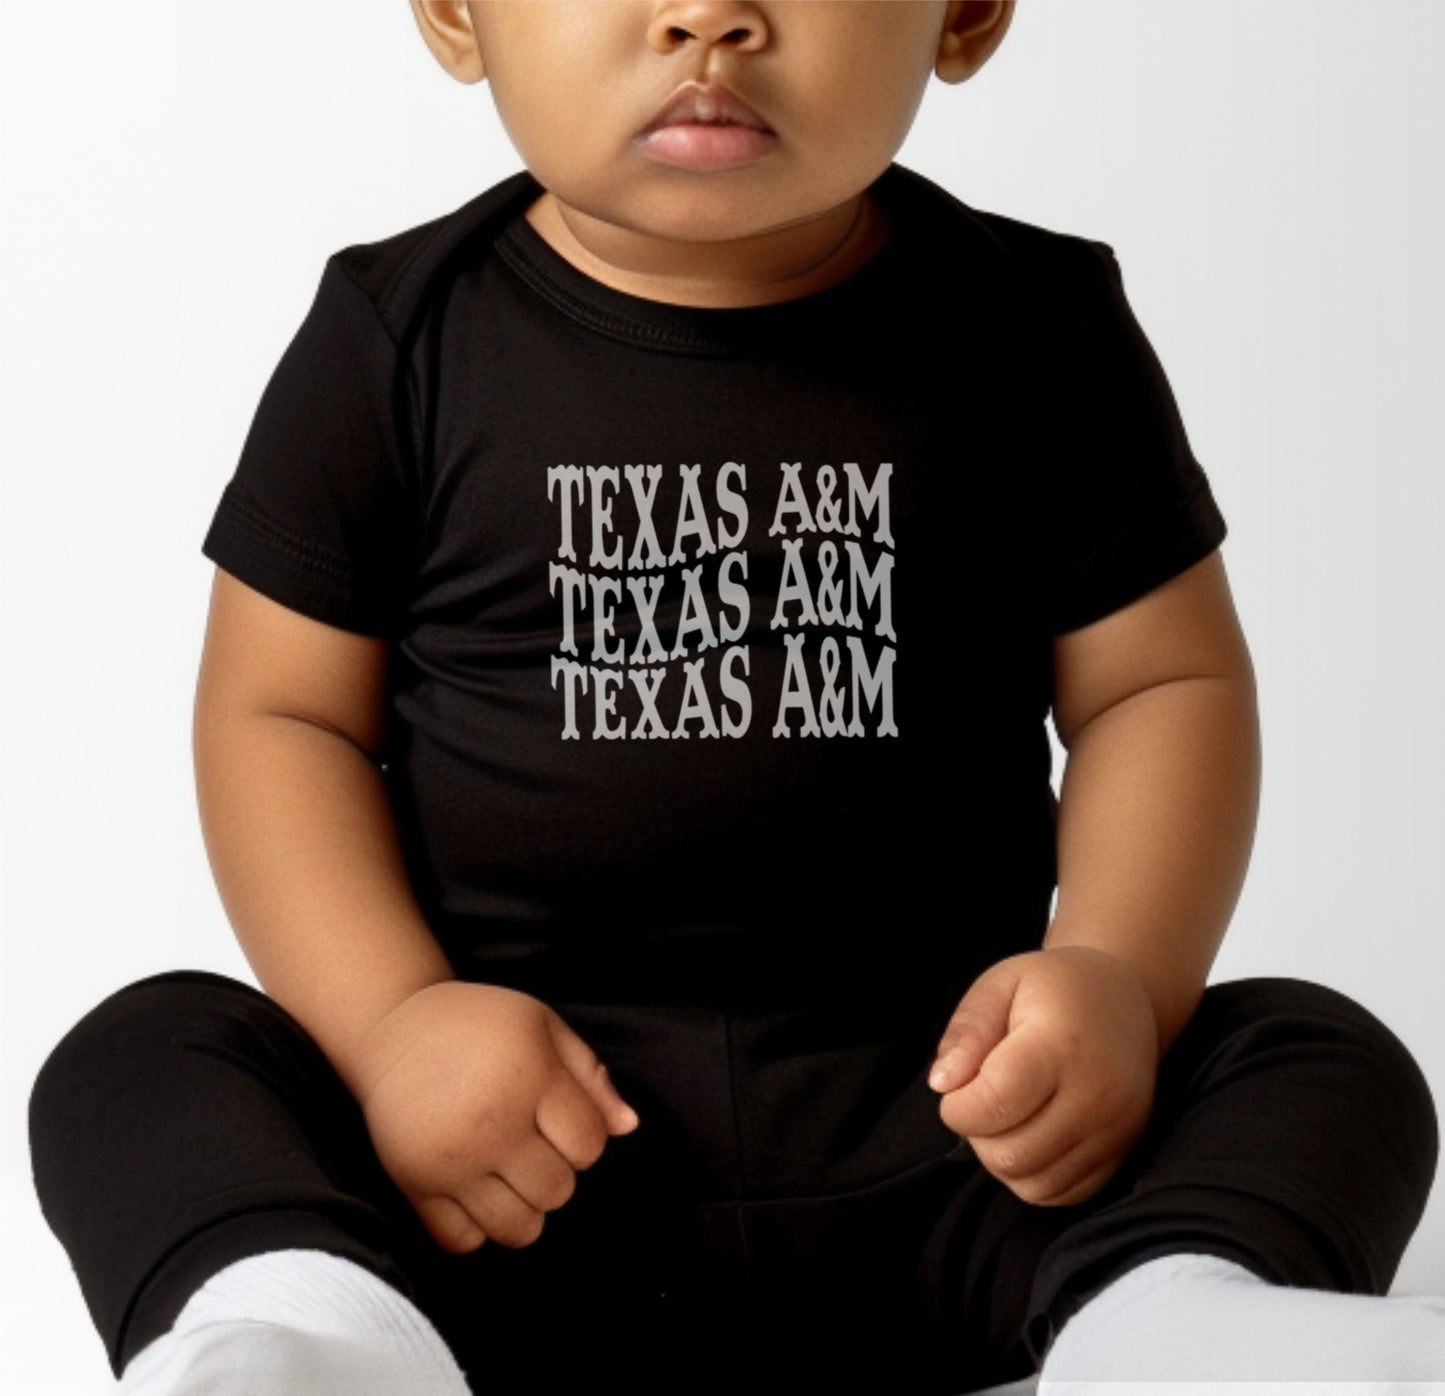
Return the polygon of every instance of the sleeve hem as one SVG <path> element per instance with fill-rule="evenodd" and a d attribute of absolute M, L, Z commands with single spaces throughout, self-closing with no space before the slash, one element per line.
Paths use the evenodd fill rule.
<path fill-rule="evenodd" d="M 1134 601 L 1203 559 L 1226 539 L 1228 528 L 1206 477 L 1201 475 L 1193 489 L 1164 516 L 1145 519 L 1079 560 L 1058 586 L 1059 597 L 1047 622 L 1051 635 L 1081 628 Z"/>
<path fill-rule="evenodd" d="M 237 521 L 249 531 L 264 539 L 269 545 L 292 556 L 304 564 L 315 567 L 345 580 L 350 580 L 350 570 L 343 555 L 326 545 L 298 534 L 275 519 L 265 511 L 240 496 L 231 483 L 223 492 L 221 509 L 235 515 Z"/>
<path fill-rule="evenodd" d="M 228 484 L 200 549 L 204 556 L 251 587 L 288 608 L 333 626 L 383 639 L 389 635 L 387 624 L 361 603 L 351 590 L 351 575 L 344 563 L 322 544 L 300 537 L 242 498 Z"/>

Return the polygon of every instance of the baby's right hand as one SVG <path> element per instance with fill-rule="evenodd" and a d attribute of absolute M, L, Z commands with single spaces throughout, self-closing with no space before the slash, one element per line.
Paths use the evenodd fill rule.
<path fill-rule="evenodd" d="M 610 1135 L 627 1133 L 639 1123 L 636 1112 L 622 1099 L 593 1049 L 549 1006 L 531 995 L 503 986 L 450 979 L 427 986 L 402 1002 L 369 1030 L 349 1077 L 380 1161 L 440 1247 L 456 1255 L 475 1251 L 488 1237 L 514 1249 L 531 1244 L 541 1234 L 545 1214 L 572 1198 L 577 1172 L 598 1160 Z"/>

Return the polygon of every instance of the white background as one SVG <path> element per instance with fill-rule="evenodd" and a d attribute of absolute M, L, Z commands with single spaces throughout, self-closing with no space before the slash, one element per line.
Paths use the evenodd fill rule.
<path fill-rule="evenodd" d="M 194 807 L 190 709 L 212 568 L 198 548 L 269 372 L 308 305 L 327 254 L 438 217 L 519 167 L 485 87 L 457 85 L 433 62 L 405 4 L 155 3 L 3 9 L 4 335 L 0 581 L 3 600 L 3 972 L 0 1152 L 4 1225 L 0 1388 L 31 1393 L 106 1391 L 111 1378 L 64 1252 L 42 1222 L 30 1184 L 24 1106 L 44 1054 L 75 1019 L 120 984 L 162 969 L 193 965 L 251 978 L 214 894 Z M 934 80 L 900 159 L 978 207 L 1112 243 L 1133 304 L 1172 381 L 1193 443 L 1231 528 L 1223 550 L 1259 677 L 1266 760 L 1261 818 L 1250 876 L 1213 979 L 1265 974 L 1310 978 L 1348 992 L 1391 1025 L 1445 1099 L 1444 925 L 1434 867 L 1445 840 L 1445 742 L 1437 712 L 1445 646 L 1445 462 L 1438 397 L 1445 372 L 1439 54 L 1445 51 L 1445 7 L 1434 0 L 1215 0 L 1204 6 L 1141 0 L 1021 0 L 1012 31 L 982 74 L 958 88 Z M 1445 1183 L 1439 1187 L 1399 1270 L 1395 1291 L 1445 1293 Z M 941 312 L 969 315 L 968 267 L 938 267 Z"/>

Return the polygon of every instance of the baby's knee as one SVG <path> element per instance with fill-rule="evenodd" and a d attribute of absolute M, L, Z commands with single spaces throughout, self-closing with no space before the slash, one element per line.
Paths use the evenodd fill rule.
<path fill-rule="evenodd" d="M 166 1056 L 188 1039 L 196 1042 L 208 1036 L 208 1024 L 234 1023 L 271 1002 L 260 991 L 238 980 L 209 971 L 184 969 L 161 972 L 135 980 L 108 994 L 73 1023 L 48 1052 L 32 1083 L 27 1105 L 30 1151 L 37 1176 L 52 1153 L 85 1147 L 85 1116 L 90 1105 L 122 1096 L 138 1081 L 164 1085 Z"/>
<path fill-rule="evenodd" d="M 1377 1102 L 1386 1102 L 1399 1127 L 1398 1138 L 1432 1179 L 1439 1154 L 1439 1123 L 1435 1098 L 1419 1062 L 1395 1032 L 1371 1010 L 1345 992 L 1317 982 L 1293 977 L 1254 977 L 1222 982 L 1207 987 L 1198 1015 L 1222 1043 L 1232 1037 L 1256 1050 L 1274 1049 L 1293 1054 L 1313 1050 L 1319 1060 L 1347 1064 L 1350 1079 Z"/>

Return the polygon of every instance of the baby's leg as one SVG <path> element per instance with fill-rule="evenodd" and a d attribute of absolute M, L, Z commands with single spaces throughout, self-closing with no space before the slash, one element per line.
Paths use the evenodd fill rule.
<path fill-rule="evenodd" d="M 205 971 L 173 971 L 129 984 L 94 1007 L 59 1042 L 38 1073 L 29 1104 L 32 1160 L 42 1211 L 67 1251 L 116 1376 L 135 1361 L 134 1396 L 197 1391 L 223 1396 L 220 1373 L 237 1375 L 249 1396 L 262 1396 L 261 1371 L 310 1396 L 326 1391 L 309 1373 L 320 1362 L 354 1396 L 368 1396 L 363 1377 L 393 1392 L 434 1391 L 416 1373 L 447 1365 L 432 1339 L 439 1334 L 468 1381 L 488 1395 L 585 1388 L 601 1374 L 620 1375 L 630 1392 L 677 1390 L 679 1369 L 698 1369 L 685 1386 L 700 1393 L 713 1361 L 692 1336 L 726 1331 L 727 1317 L 712 1301 L 711 1249 L 692 1261 L 679 1226 L 704 1148 L 682 1115 L 722 1127 L 700 1094 L 700 1075 L 726 1076 L 725 1035 L 710 1015 L 564 1006 L 574 1027 L 601 1050 L 621 1091 L 644 1115 L 638 1131 L 613 1138 L 531 1245 L 513 1249 L 491 1240 L 463 1256 L 441 1250 L 378 1161 L 361 1110 L 314 1041 L 278 1004 L 247 984 Z M 406 1380 L 384 1379 L 365 1351 L 340 1340 L 358 1331 L 388 1340 L 394 1360 L 414 1359 Z M 157 1345 L 179 1326 L 206 1340 L 174 1360 Z M 254 1336 L 258 1319 L 269 1326 L 267 1351 L 247 1362 L 234 1345 Z M 732 1219 L 725 1208 L 703 1208 L 696 1228 L 706 1237 Z"/>
<path fill-rule="evenodd" d="M 438 1391 L 465 1392 L 460 1370 L 437 1332 L 414 1304 L 420 1222 L 377 1164 L 359 1109 L 311 1038 L 276 1003 L 246 984 L 204 971 L 173 971 L 129 984 L 94 1007 L 57 1043 L 37 1076 L 30 1098 L 30 1146 L 42 1212 L 68 1253 L 115 1375 L 126 1373 L 137 1391 L 200 1390 L 182 1380 L 184 1370 L 245 1373 L 249 1391 L 264 1391 L 263 1369 L 280 1376 L 305 1357 L 304 1335 L 328 1336 L 338 1370 L 349 1344 L 366 1351 L 373 1372 L 391 1366 L 422 1390 L 428 1377 L 448 1378 Z M 181 1345 L 177 1325 L 192 1335 Z M 218 1379 L 200 1384 L 221 1392 Z"/>
<path fill-rule="evenodd" d="M 1411 1296 L 1383 1299 L 1422 1214 L 1435 1171 L 1439 1141 L 1434 1102 L 1420 1069 L 1401 1042 L 1361 1005 L 1334 990 L 1297 979 L 1259 978 L 1214 984 L 1162 1065 L 1150 1129 L 1104 1189 L 1074 1206 L 1045 1208 L 1024 1204 L 979 1166 L 935 1230 L 926 1264 L 942 1327 L 964 1318 L 985 1331 L 995 1354 L 1042 1362 L 1041 1393 L 1076 1379 L 1107 1383 L 1091 1389 L 1102 1396 L 1113 1380 L 1441 1380 L 1445 1358 L 1445 1300 Z"/>

